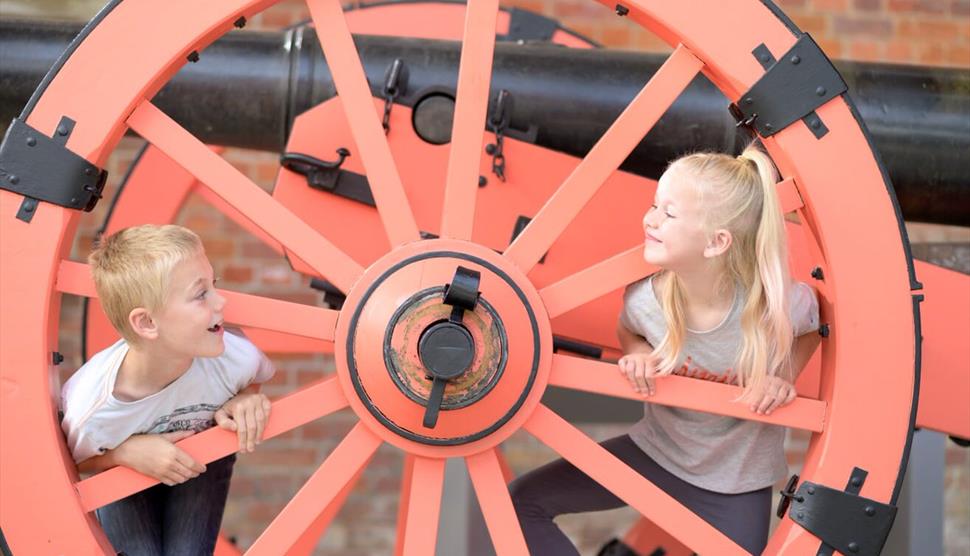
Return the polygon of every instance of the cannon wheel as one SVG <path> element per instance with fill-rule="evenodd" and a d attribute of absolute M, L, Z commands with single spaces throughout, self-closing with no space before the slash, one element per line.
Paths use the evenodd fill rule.
<path fill-rule="evenodd" d="M 677 49 L 519 236 L 501 255 L 471 240 L 498 1 L 473 0 L 468 5 L 439 239 L 421 241 L 410 202 L 404 192 L 337 0 L 308 1 L 392 249 L 366 269 L 271 198 L 146 100 L 195 52 L 270 2 L 226 0 L 171 6 L 162 13 L 146 2 L 115 2 L 106 7 L 36 93 L 23 116 L 40 135 L 55 136 L 63 115 L 76 121 L 65 146 L 94 164 L 101 166 L 127 128 L 135 131 L 195 176 L 274 239 L 349 296 L 340 312 L 227 292 L 230 322 L 333 342 L 338 374 L 277 400 L 266 436 L 274 436 L 349 405 L 361 419 L 251 547 L 251 554 L 277 554 L 297 545 L 310 529 L 326 524 L 379 445 L 386 442 L 409 453 L 400 530 L 404 554 L 433 552 L 445 457 L 464 457 L 497 552 L 527 553 L 512 507 L 495 447 L 523 427 L 690 548 L 704 554 L 742 554 L 743 550 L 609 454 L 538 401 L 549 384 L 620 397 L 635 398 L 609 364 L 553 353 L 550 319 L 650 273 L 635 247 L 540 290 L 526 276 L 549 246 L 698 71 L 735 100 L 765 72 L 752 53 L 761 43 L 778 58 L 794 44 L 799 32 L 771 4 L 759 1 L 691 4 L 631 2 L 617 9 Z M 820 140 L 800 121 L 764 141 L 800 203 L 797 212 L 816 237 L 824 280 L 818 285 L 830 334 L 823 344 L 820 400 L 801 398 L 768 418 L 753 416 L 733 402 L 734 387 L 670 376 L 654 402 L 813 430 L 802 479 L 841 490 L 856 467 L 868 472 L 860 495 L 894 504 L 907 458 L 919 372 L 917 284 L 892 193 L 849 100 L 838 96 L 816 109 L 829 132 Z M 79 214 L 54 204 L 39 203 L 29 223 L 17 218 L 24 196 L 0 191 L 2 335 L 2 528 L 13 553 L 113 553 L 90 511 L 155 483 L 131 470 L 116 468 L 79 482 L 60 435 L 50 388 L 61 294 L 94 295 L 85 265 L 67 260 Z M 475 346 L 498 346 L 471 359 L 476 370 L 501 367 L 476 364 L 489 357 L 505 370 L 487 383 L 447 391 L 450 406 L 427 428 L 426 382 L 405 373 L 393 380 L 385 366 L 407 367 L 422 355 L 406 333 L 444 305 L 429 302 L 428 292 L 456 283 L 451 302 L 481 326 Z M 819 539 L 785 518 L 769 542 L 768 553 L 802 554 L 819 549 Z M 209 462 L 235 450 L 233 435 L 212 429 L 179 443 L 198 460 Z"/>

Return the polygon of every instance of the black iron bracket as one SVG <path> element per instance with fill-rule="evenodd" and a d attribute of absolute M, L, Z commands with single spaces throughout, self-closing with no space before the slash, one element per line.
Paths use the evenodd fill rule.
<path fill-rule="evenodd" d="M 803 482 L 792 497 L 789 517 L 821 540 L 822 544 L 817 552 L 817 556 L 829 556 L 836 550 L 846 555 L 877 556 L 881 553 L 893 523 L 897 510 L 895 506 L 869 499 L 858 495 L 867 474 L 865 470 L 854 468 L 846 488 L 842 491 L 807 481 Z"/>
<path fill-rule="evenodd" d="M 552 37 L 559 28 L 558 23 L 554 20 L 538 14 L 512 7 L 509 11 L 509 27 L 507 35 L 497 37 L 497 40 L 522 43 L 551 41 Z"/>
<path fill-rule="evenodd" d="M 818 139 L 827 132 L 821 119 L 815 112 L 822 105 L 847 91 L 847 85 L 832 63 L 808 34 L 803 34 L 789 50 L 776 61 L 762 44 L 752 53 L 763 66 L 768 66 L 764 75 L 729 108 L 740 125 L 752 126 L 762 137 L 770 137 L 802 118 Z"/>
<path fill-rule="evenodd" d="M 309 155 L 297 153 L 284 153 L 280 159 L 281 165 L 289 170 L 305 176 L 309 187 L 352 200 L 373 207 L 377 206 L 375 201 L 366 176 L 341 169 L 341 166 L 350 153 L 346 148 L 339 148 L 336 152 L 339 158 L 333 162 L 321 160 Z"/>
<path fill-rule="evenodd" d="M 107 172 L 90 163 L 82 157 L 66 148 L 66 143 L 76 123 L 68 117 L 62 117 L 52 137 L 48 137 L 18 118 L 14 118 L 0 147 L 0 188 L 25 196 L 16 217 L 26 222 L 31 222 L 39 201 L 77 210 L 91 211 L 100 199 L 107 176 Z"/>

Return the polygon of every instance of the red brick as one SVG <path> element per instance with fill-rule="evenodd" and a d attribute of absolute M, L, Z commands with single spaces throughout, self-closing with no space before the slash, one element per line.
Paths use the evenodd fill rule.
<path fill-rule="evenodd" d="M 835 39 L 830 39 L 816 38 L 816 41 L 825 54 L 831 58 L 842 58 L 844 50 L 842 41 Z"/>
<path fill-rule="evenodd" d="M 206 254 L 210 257 L 229 257 L 234 256 L 236 252 L 235 247 L 235 242 L 223 239 L 208 239 L 203 236 L 203 243 L 205 247 Z"/>
<path fill-rule="evenodd" d="M 812 0 L 813 7 L 817 10 L 827 12 L 842 13 L 846 11 L 848 7 L 848 0 Z"/>
<path fill-rule="evenodd" d="M 852 42 L 850 46 L 850 55 L 851 59 L 863 61 L 879 61 L 881 58 L 881 44 L 871 41 L 858 40 Z"/>
<path fill-rule="evenodd" d="M 949 5 L 950 14 L 962 17 L 970 17 L 970 0 L 952 0 Z"/>
<path fill-rule="evenodd" d="M 914 54 L 911 42 L 904 40 L 892 40 L 886 45 L 885 54 L 886 61 L 899 62 L 912 62 Z"/>
<path fill-rule="evenodd" d="M 245 241 L 242 245 L 242 251 L 241 255 L 246 258 L 263 259 L 279 259 L 280 255 L 267 245 L 259 241 L 254 240 L 252 241 Z"/>
<path fill-rule="evenodd" d="M 892 32 L 892 22 L 887 18 L 863 18 L 865 19 L 842 16 L 836 16 L 833 21 L 833 33 L 837 36 L 847 35 L 856 36 L 888 37 Z"/>
<path fill-rule="evenodd" d="M 953 66 L 965 69 L 970 68 L 970 46 L 964 45 L 952 45 L 947 48 L 946 61 Z"/>
<path fill-rule="evenodd" d="M 807 0 L 776 0 L 776 4 L 786 9 L 791 8 L 799 8 L 804 7 L 808 4 Z"/>
<path fill-rule="evenodd" d="M 812 34 L 816 40 L 828 32 L 828 23 L 830 18 L 820 15 L 800 15 L 792 19 L 802 31 Z"/>
<path fill-rule="evenodd" d="M 603 46 L 617 48 L 629 48 L 633 46 L 629 27 L 620 25 L 611 25 L 603 29 L 601 42 Z"/>
<path fill-rule="evenodd" d="M 941 45 L 931 44 L 923 47 L 919 53 L 918 57 L 918 61 L 923 64 L 940 65 L 944 63 L 946 59 L 945 50 Z"/>
<path fill-rule="evenodd" d="M 275 450 L 269 449 L 269 445 L 264 443 L 258 447 L 256 451 L 252 453 L 240 454 L 239 461 L 248 466 L 276 466 L 280 465 L 291 466 L 306 466 L 315 464 L 319 459 L 315 449 L 311 448 L 291 448 Z"/>
<path fill-rule="evenodd" d="M 857 10 L 866 11 L 875 11 L 880 10 L 883 6 L 883 0 L 853 0 L 853 5 Z"/>
<path fill-rule="evenodd" d="M 245 283 L 250 281 L 253 276 L 253 272 L 252 267 L 236 265 L 228 265 L 222 269 L 220 276 L 221 280 L 230 283 Z"/>
<path fill-rule="evenodd" d="M 938 14 L 944 13 L 946 6 L 946 0 L 888 0 L 888 6 L 890 10 L 902 12 L 918 12 Z"/>

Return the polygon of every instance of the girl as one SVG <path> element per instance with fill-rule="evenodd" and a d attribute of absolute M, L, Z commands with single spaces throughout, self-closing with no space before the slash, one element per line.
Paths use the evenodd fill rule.
<path fill-rule="evenodd" d="M 789 282 L 784 222 L 775 188 L 777 173 L 767 154 L 750 146 L 738 157 L 707 153 L 688 155 L 673 162 L 659 180 L 655 201 L 643 219 L 645 238 L 644 259 L 662 271 L 627 287 L 617 332 L 624 354 L 617 365 L 634 389 L 648 397 L 664 386 L 661 377 L 676 374 L 736 384 L 743 388 L 740 398 L 754 413 L 767 414 L 795 399 L 794 379 L 818 345 L 818 302 L 812 289 L 805 284 Z M 601 443 L 607 450 L 753 554 L 760 554 L 767 542 L 772 485 L 787 474 L 783 428 L 763 423 L 646 403 L 643 419 L 626 434 Z M 557 515 L 622 507 L 625 503 L 570 464 L 560 459 L 522 476 L 512 484 L 512 499 L 532 555 L 578 554 L 574 546 L 552 521 Z"/>

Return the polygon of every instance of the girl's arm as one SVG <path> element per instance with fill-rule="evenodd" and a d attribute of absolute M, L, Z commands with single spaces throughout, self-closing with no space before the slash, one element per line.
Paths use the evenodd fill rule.
<path fill-rule="evenodd" d="M 621 349 L 624 354 L 641 353 L 651 353 L 654 349 L 645 338 L 631 331 L 618 320 L 617 329 L 617 335 L 620 342 Z"/>
<path fill-rule="evenodd" d="M 816 350 L 822 337 L 816 332 L 810 332 L 797 337 L 794 343 L 791 354 L 792 376 L 792 383 L 794 383 Z"/>

